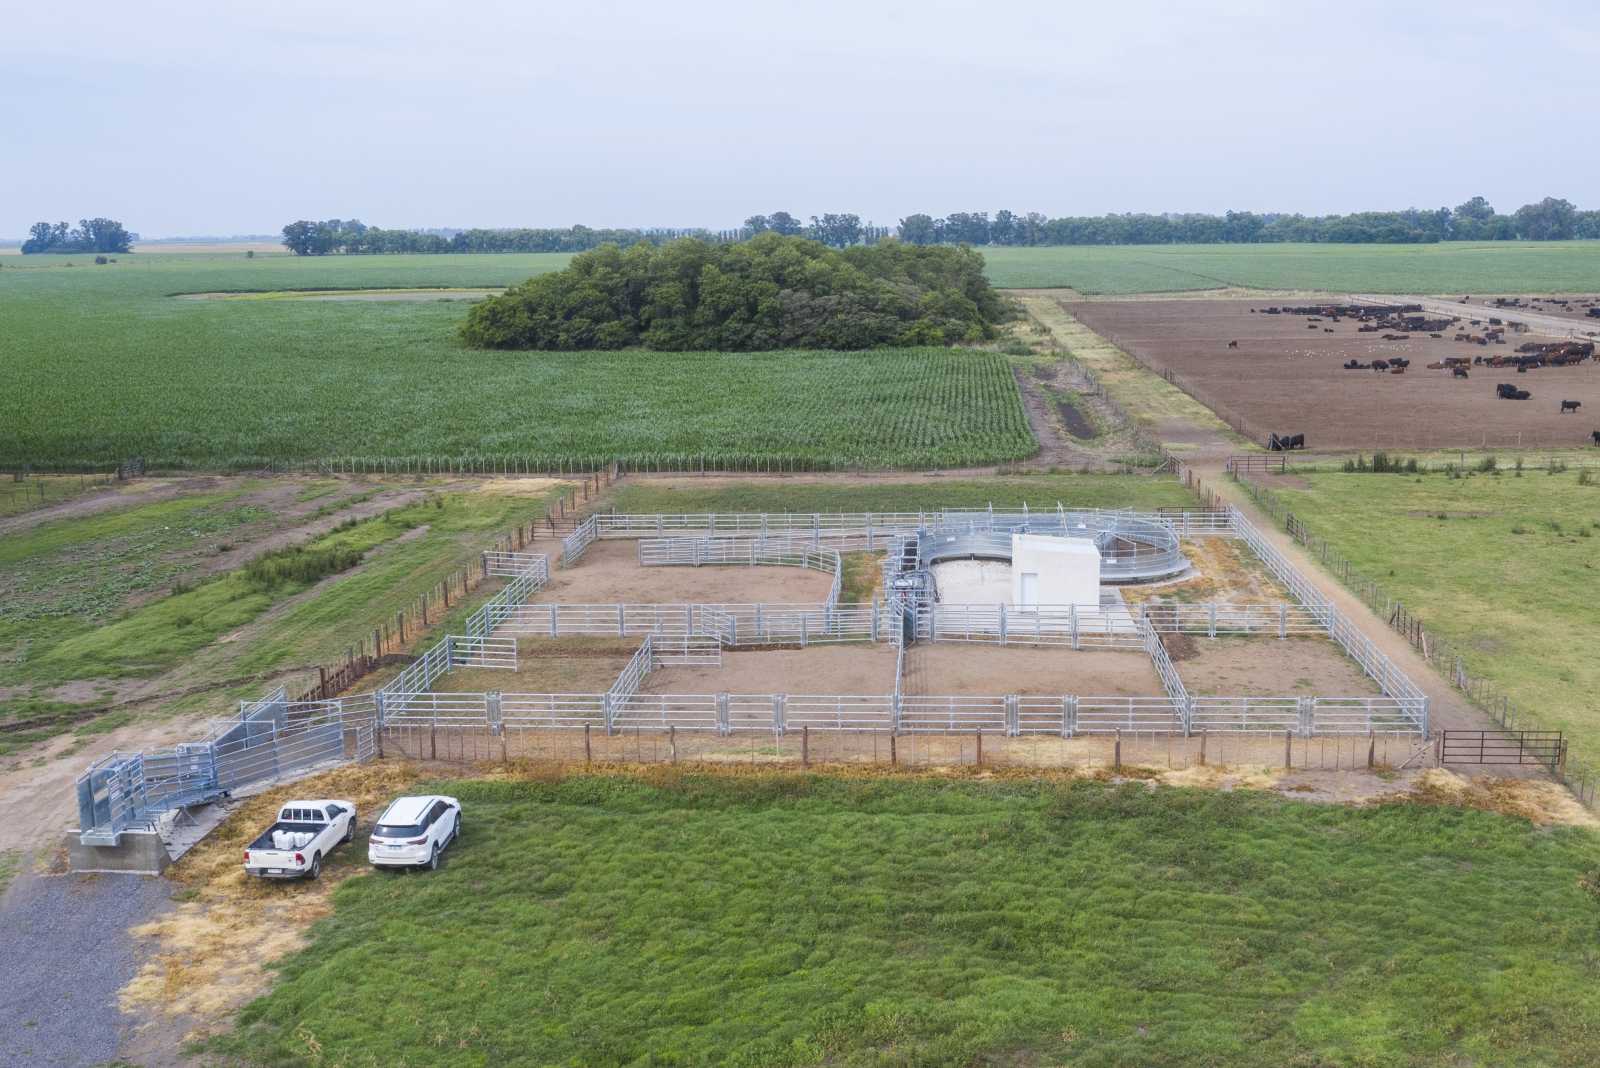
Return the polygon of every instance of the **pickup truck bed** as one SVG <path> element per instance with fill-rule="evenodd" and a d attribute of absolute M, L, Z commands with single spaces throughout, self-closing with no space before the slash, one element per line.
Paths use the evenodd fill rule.
<path fill-rule="evenodd" d="M 353 837 L 356 817 L 353 804 L 346 801 L 318 801 L 314 802 L 290 802 L 279 811 L 280 818 L 246 847 L 244 864 L 247 874 L 264 878 L 317 878 L 323 860 L 336 848 Z"/>

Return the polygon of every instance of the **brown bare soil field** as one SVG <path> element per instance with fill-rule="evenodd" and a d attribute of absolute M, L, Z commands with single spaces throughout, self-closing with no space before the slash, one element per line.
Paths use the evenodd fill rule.
<path fill-rule="evenodd" d="M 436 691 L 478 693 L 492 691 L 511 693 L 603 693 L 609 689 L 638 647 L 642 639 L 579 638 L 550 640 L 533 637 L 518 638 L 518 666 L 516 671 L 490 668 L 457 668 L 439 679 L 433 687 Z"/>
<path fill-rule="evenodd" d="M 1600 306 L 1600 295 L 1577 295 L 1558 297 L 1521 294 L 1495 294 L 1486 296 L 1471 295 L 1462 307 L 1474 309 L 1476 314 L 1515 319 L 1518 311 L 1523 311 L 1572 319 L 1600 331 L 1600 317 L 1590 317 L 1587 310 Z M 1494 306 L 1497 298 L 1520 302 L 1517 307 Z"/>
<path fill-rule="evenodd" d="M 826 598 L 832 581 L 827 574 L 798 567 L 702 566 L 638 566 L 636 544 L 632 539 L 594 543 L 575 566 L 569 569 L 553 568 L 550 583 L 540 591 L 538 601 L 574 604 L 659 603 L 818 603 Z"/>
<path fill-rule="evenodd" d="M 919 644 L 908 650 L 903 693 L 931 695 L 988 695 L 1057 696 L 1065 694 L 1100 696 L 1163 696 L 1161 681 L 1144 650 L 1073 650 L 1062 647 L 1005 646 L 950 642 Z"/>
<path fill-rule="evenodd" d="M 639 692 L 655 694 L 754 693 L 888 695 L 894 690 L 896 657 L 894 649 L 884 644 L 845 644 L 724 653 L 722 667 L 677 666 L 656 668 L 647 675 Z"/>
<path fill-rule="evenodd" d="M 1168 641 L 1168 647 L 1184 685 L 1191 694 L 1206 696 L 1378 696 L 1382 689 L 1332 642 L 1322 637 L 1277 638 L 1237 637 L 1210 639 L 1185 636 L 1183 641 Z"/>
<path fill-rule="evenodd" d="M 1512 368 L 1471 367 L 1468 380 L 1425 367 L 1446 357 L 1507 355 L 1536 334 L 1508 335 L 1507 344 L 1482 346 L 1453 340 L 1454 329 L 1437 339 L 1415 333 L 1406 340 L 1384 341 L 1381 333 L 1358 333 L 1356 321 L 1309 323 L 1304 316 L 1251 313 L 1278 301 L 1163 301 L 1062 303 L 1065 310 L 1150 368 L 1175 373 L 1177 383 L 1208 405 L 1229 412 L 1263 443 L 1268 433 L 1305 434 L 1309 449 L 1585 446 L 1600 420 L 1600 366 L 1592 360 L 1573 367 L 1546 367 L 1519 374 Z M 1412 360 L 1404 375 L 1343 369 L 1345 360 L 1390 359 L 1397 356 Z M 1532 392 L 1529 401 L 1497 399 L 1495 385 L 1504 382 Z M 1580 400 L 1585 408 L 1577 415 L 1560 415 L 1560 399 Z"/>

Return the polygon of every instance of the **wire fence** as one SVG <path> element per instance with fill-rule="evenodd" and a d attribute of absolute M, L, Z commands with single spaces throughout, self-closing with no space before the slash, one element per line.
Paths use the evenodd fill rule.
<path fill-rule="evenodd" d="M 1489 678 L 1472 673 L 1468 666 L 1472 654 L 1430 630 L 1419 616 L 1378 582 L 1360 571 L 1325 538 L 1311 531 L 1276 493 L 1250 479 L 1237 478 L 1235 482 L 1249 494 L 1250 498 L 1343 584 L 1353 592 L 1391 628 L 1405 637 L 1413 649 L 1471 702 L 1507 731 L 1541 727 L 1538 714 L 1526 708 Z M 1563 781 L 1583 803 L 1594 809 L 1600 787 L 1600 769 L 1569 756 L 1559 773 Z"/>

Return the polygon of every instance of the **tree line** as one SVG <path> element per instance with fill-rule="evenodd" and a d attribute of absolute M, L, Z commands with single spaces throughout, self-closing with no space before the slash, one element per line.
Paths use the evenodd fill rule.
<path fill-rule="evenodd" d="M 640 243 L 624 249 L 612 244 L 575 256 L 567 269 L 536 277 L 471 307 L 461 331 L 466 343 L 481 348 L 554 350 L 617 349 L 637 346 L 664 351 L 756 351 L 783 348 L 860 349 L 889 346 L 940 345 L 991 338 L 1009 308 L 985 278 L 981 255 L 967 248 L 917 246 L 899 242 L 835 249 L 804 237 L 767 232 L 733 244 L 688 237 L 659 246 Z"/>
<path fill-rule="evenodd" d="M 53 224 L 41 221 L 30 227 L 29 237 L 21 244 L 22 254 L 87 252 L 104 253 L 129 253 L 135 236 L 127 231 L 119 221 L 100 217 L 92 219 L 81 219 L 78 227 L 72 228 L 64 221 Z"/>
<path fill-rule="evenodd" d="M 1547 197 L 1503 216 L 1480 195 L 1455 207 L 1321 216 L 1230 211 L 1224 214 L 1117 214 L 1100 216 L 1048 218 L 1036 212 L 1020 215 L 1010 211 L 954 213 L 943 218 L 916 213 L 901 220 L 895 236 L 912 244 L 964 243 L 974 245 L 1014 245 L 1191 244 L 1295 242 L 1318 243 L 1427 243 L 1453 241 L 1558 240 L 1600 237 L 1600 211 L 1582 211 L 1567 200 Z"/>
<path fill-rule="evenodd" d="M 923 213 L 907 215 L 895 228 L 865 222 L 855 213 L 825 213 L 806 222 L 786 211 L 752 215 L 739 227 L 717 231 L 698 229 L 596 229 L 591 227 L 445 230 L 406 230 L 369 227 L 356 220 L 297 221 L 283 228 L 284 246 L 298 255 L 475 252 L 583 252 L 604 245 L 660 244 L 686 237 L 717 243 L 742 242 L 764 233 L 805 237 L 832 248 L 876 244 L 891 237 L 915 245 L 955 244 L 1012 246 L 1261 243 L 1416 243 L 1600 238 L 1600 211 L 1579 209 L 1567 200 L 1548 197 L 1501 215 L 1480 195 L 1455 207 L 1320 216 L 1230 211 L 1222 215 L 1195 213 L 1134 213 L 1050 218 L 1038 212 L 956 212 L 941 218 Z"/>
<path fill-rule="evenodd" d="M 331 219 L 322 221 L 300 220 L 283 227 L 283 246 L 296 255 L 424 253 L 582 252 L 607 244 L 632 245 L 640 242 L 658 244 L 684 237 L 714 238 L 708 231 L 697 229 L 596 229 L 580 225 L 563 228 L 531 228 L 444 230 L 403 230 L 368 226 L 356 219 Z"/>

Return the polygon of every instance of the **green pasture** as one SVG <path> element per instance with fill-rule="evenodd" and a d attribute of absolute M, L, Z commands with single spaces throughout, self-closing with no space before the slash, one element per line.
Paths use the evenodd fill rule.
<path fill-rule="evenodd" d="M 1290 802 L 1267 794 L 1101 784 L 846 778 L 779 774 L 736 777 L 694 775 L 438 784 L 463 801 L 465 833 L 436 874 L 366 873 L 343 882 L 306 948 L 283 961 L 274 990 L 245 1009 L 234 1032 L 210 1042 L 208 1053 L 253 1064 L 626 1066 L 945 1066 L 1000 1065 L 1447 1068 L 1463 1065 L 1591 1065 L 1600 1003 L 1595 943 L 1600 905 L 1596 833 L 1468 810 L 1401 803 L 1358 808 Z"/>
<path fill-rule="evenodd" d="M 1360 572 L 1377 581 L 1435 632 L 1462 651 L 1471 672 L 1491 679 L 1542 726 L 1571 733 L 1575 754 L 1592 760 L 1600 751 L 1600 659 L 1593 655 L 1600 633 L 1595 591 L 1600 590 L 1600 479 L 1579 470 L 1528 470 L 1519 476 L 1511 461 L 1502 456 L 1494 474 L 1470 470 L 1465 476 L 1322 473 L 1299 475 L 1296 488 L 1277 490 L 1285 503 L 1315 533 L 1328 539 Z"/>
<path fill-rule="evenodd" d="M 990 247 L 983 249 L 992 283 L 1005 288 L 1071 288 L 1086 294 L 1150 293 L 1229 288 L 1425 294 L 1600 293 L 1600 241 L 1560 242 L 1454 242 L 1415 245 L 1305 244 L 1019 247 Z"/>

